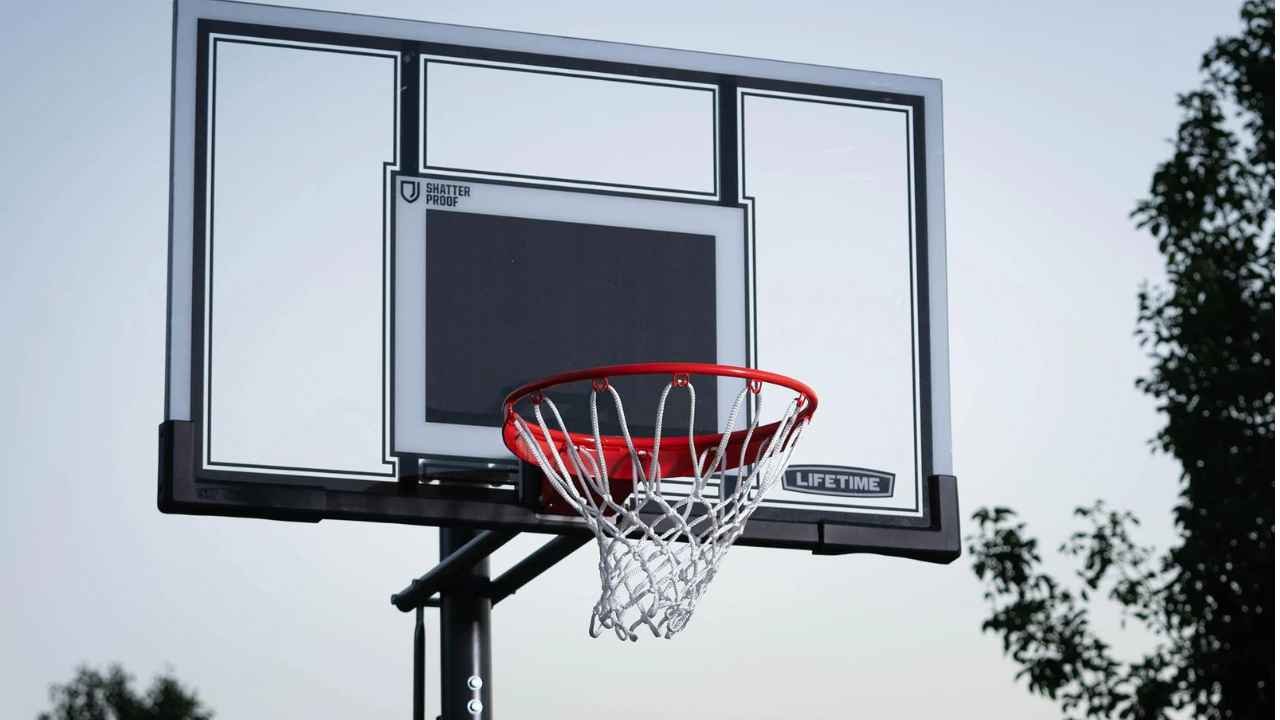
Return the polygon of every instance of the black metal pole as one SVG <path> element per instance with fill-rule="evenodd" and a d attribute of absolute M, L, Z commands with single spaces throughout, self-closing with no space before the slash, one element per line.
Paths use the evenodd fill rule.
<path fill-rule="evenodd" d="M 417 607 L 415 613 L 415 622 L 413 656 L 413 720 L 425 720 L 425 689 L 424 685 L 425 643 L 425 634 L 423 612 L 423 607 Z"/>
<path fill-rule="evenodd" d="M 488 557 L 479 560 L 453 584 L 440 592 L 441 644 L 441 719 L 446 720 L 492 720 L 492 696 L 490 642 L 490 620 L 491 602 L 486 595 L 489 576 Z M 474 538 L 478 531 L 462 528 L 440 528 L 440 555 L 444 560 Z"/>

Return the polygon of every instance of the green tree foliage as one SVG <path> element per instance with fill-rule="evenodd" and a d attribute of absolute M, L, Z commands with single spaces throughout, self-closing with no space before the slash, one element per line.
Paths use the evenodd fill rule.
<path fill-rule="evenodd" d="M 1228 717 L 1270 717 L 1274 700 L 1274 361 L 1274 3 L 1251 1 L 1244 6 L 1245 32 L 1217 42 L 1201 61 L 1208 79 L 1206 88 L 1180 98 L 1185 117 L 1175 141 L 1175 155 L 1155 172 L 1150 197 L 1140 204 L 1135 216 L 1158 240 L 1167 265 L 1167 287 L 1144 289 L 1140 296 L 1140 336 L 1155 362 L 1152 373 L 1138 385 L 1157 400 L 1168 421 L 1155 442 L 1183 465 L 1182 491 L 1174 516 L 1182 539 L 1169 558 L 1177 569 L 1166 596 L 1171 616 L 1189 640 L 1186 681 L 1198 688 L 1196 705 L 1208 716 L 1217 707 Z M 1231 119 L 1223 108 L 1239 109 Z"/>
<path fill-rule="evenodd" d="M 131 677 L 119 665 L 112 665 L 103 673 L 87 667 L 80 667 L 72 680 L 65 684 L 54 684 L 50 690 L 51 710 L 40 714 L 37 720 L 211 720 L 213 713 L 202 706 L 194 692 L 185 688 L 171 675 L 163 674 L 157 677 L 145 694 L 134 690 Z"/>
<path fill-rule="evenodd" d="M 1082 564 L 1071 587 L 1044 572 L 1038 543 L 1008 508 L 981 509 L 973 516 L 979 527 L 968 547 L 992 610 L 982 629 L 999 635 L 1030 690 L 1055 700 L 1069 717 L 1165 718 L 1193 713 L 1198 718 L 1269 718 L 1274 716 L 1274 248 L 1274 0 L 1247 0 L 1242 9 L 1243 30 L 1236 36 L 1219 39 L 1202 58 L 1203 86 L 1178 98 L 1183 117 L 1173 142 L 1173 156 L 1155 170 L 1150 192 L 1133 213 L 1137 224 L 1155 238 L 1167 264 L 1165 282 L 1140 289 L 1137 337 L 1152 359 L 1152 373 L 1136 382 L 1139 389 L 1154 398 L 1166 422 L 1153 441 L 1157 450 L 1171 454 L 1182 466 L 1180 497 L 1173 511 L 1179 540 L 1162 555 L 1130 540 L 1136 517 L 1098 505 L 1075 510 L 1088 526 L 1058 548 Z M 1090 625 L 1089 602 L 1100 593 L 1152 633 L 1154 648 L 1135 663 L 1120 661 Z"/>

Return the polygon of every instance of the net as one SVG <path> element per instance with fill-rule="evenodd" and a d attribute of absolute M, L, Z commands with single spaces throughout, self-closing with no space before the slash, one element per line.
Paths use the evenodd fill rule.
<path fill-rule="evenodd" d="M 809 388 L 781 376 L 729 366 L 701 366 L 702 371 L 732 369 L 746 381 L 731 405 L 721 433 L 695 434 L 696 389 L 687 372 L 674 372 L 658 397 L 653 437 L 633 438 L 628 427 L 623 399 L 601 368 L 593 377 L 589 400 L 591 433 L 576 433 L 567 428 L 557 405 L 541 391 L 556 381 L 516 391 L 508 399 L 504 436 L 514 452 L 540 468 L 557 494 L 584 519 L 598 541 L 601 594 L 591 613 L 589 632 L 594 637 L 607 630 L 624 640 L 635 640 L 643 627 L 656 637 L 670 638 L 685 628 L 726 554 L 745 529 L 746 522 L 781 475 L 816 406 L 816 397 Z M 664 415 L 672 392 L 688 393 L 689 416 L 684 437 L 663 438 Z M 763 425 L 763 382 L 775 383 L 776 377 L 796 391 L 776 421 Z M 601 435 L 598 405 L 602 396 L 613 405 L 622 430 L 620 435 Z M 736 429 L 745 410 L 744 429 Z"/>

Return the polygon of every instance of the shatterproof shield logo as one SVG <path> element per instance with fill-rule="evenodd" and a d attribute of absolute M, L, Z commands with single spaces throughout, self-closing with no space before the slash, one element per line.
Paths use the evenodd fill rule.
<path fill-rule="evenodd" d="M 869 498 L 885 498 L 894 496 L 895 473 L 858 467 L 819 465 L 799 465 L 790 467 L 783 473 L 783 489 L 797 492 L 848 497 Z"/>
<path fill-rule="evenodd" d="M 403 179 L 400 183 L 400 193 L 403 200 L 408 203 L 412 203 L 416 202 L 420 195 L 421 191 L 421 186 L 418 181 L 414 180 Z"/>

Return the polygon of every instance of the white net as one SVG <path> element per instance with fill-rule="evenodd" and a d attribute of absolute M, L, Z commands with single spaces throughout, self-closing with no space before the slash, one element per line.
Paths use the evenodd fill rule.
<path fill-rule="evenodd" d="M 716 444 L 694 434 L 696 393 L 687 375 L 675 375 L 659 397 L 652 445 L 638 450 L 628 428 L 621 396 L 605 379 L 594 380 L 590 398 L 591 434 L 586 442 L 575 442 L 553 400 L 537 392 L 530 399 L 536 426 L 518 413 L 511 415 L 515 429 L 558 494 L 584 518 L 598 540 L 601 593 L 592 613 L 588 632 L 594 637 L 607 629 L 623 640 L 637 640 L 639 628 L 647 627 L 654 636 L 670 638 L 686 626 L 724 556 L 743 531 L 749 517 L 781 475 L 807 422 L 807 399 L 798 393 L 777 422 L 762 426 L 761 383 L 751 380 L 738 394 Z M 664 409 L 672 389 L 686 390 L 689 396 L 687 449 L 693 470 L 690 477 L 663 485 L 661 454 Z M 607 439 L 601 436 L 596 400 L 603 391 L 611 395 L 621 428 L 630 480 L 610 484 Z M 734 430 L 743 404 L 751 403 L 746 430 Z M 544 408 L 550 413 L 558 433 L 549 428 Z"/>

